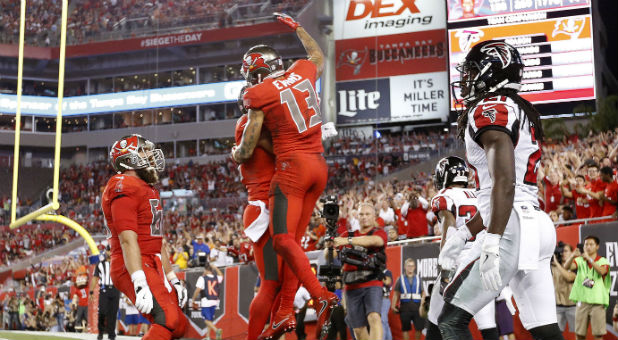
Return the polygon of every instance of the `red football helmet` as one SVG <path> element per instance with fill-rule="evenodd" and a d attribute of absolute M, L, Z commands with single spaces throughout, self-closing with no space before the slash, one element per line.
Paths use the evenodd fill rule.
<path fill-rule="evenodd" d="M 285 71 L 282 60 L 278 52 L 272 47 L 265 45 L 257 45 L 250 48 L 244 55 L 241 69 L 241 73 L 248 82 L 254 85 L 262 82 L 267 76 L 276 77 L 283 75 Z"/>
<path fill-rule="evenodd" d="M 134 170 L 152 168 L 159 172 L 164 171 L 165 161 L 162 149 L 155 149 L 154 143 L 137 134 L 125 136 L 113 144 L 110 153 L 110 157 L 114 170 L 120 173 L 127 170 Z"/>

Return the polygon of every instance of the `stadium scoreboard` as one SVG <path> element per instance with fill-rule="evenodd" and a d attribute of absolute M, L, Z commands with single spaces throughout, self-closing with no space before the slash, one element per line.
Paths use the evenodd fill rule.
<path fill-rule="evenodd" d="M 465 57 L 472 46 L 479 42 L 492 39 L 505 41 L 518 49 L 525 64 L 521 91 L 522 96 L 534 104 L 569 102 L 595 99 L 593 43 L 590 0 L 447 0 L 447 28 L 449 55 L 449 82 L 458 81 L 461 74 L 455 68 Z M 451 109 L 455 110 L 455 101 L 451 92 Z"/>

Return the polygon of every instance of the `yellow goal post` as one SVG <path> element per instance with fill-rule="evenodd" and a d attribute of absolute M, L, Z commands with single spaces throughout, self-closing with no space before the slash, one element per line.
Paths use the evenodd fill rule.
<path fill-rule="evenodd" d="M 15 134 L 12 191 L 11 202 L 11 218 L 10 229 L 15 229 L 33 220 L 47 221 L 61 223 L 73 229 L 87 242 L 93 257 L 99 255 L 99 250 L 89 232 L 79 224 L 69 218 L 54 213 L 60 206 L 58 201 L 59 193 L 59 181 L 62 123 L 62 109 L 64 89 L 64 81 L 66 54 L 66 41 L 68 13 L 68 0 L 62 0 L 61 31 L 59 63 L 58 92 L 54 154 L 53 191 L 51 202 L 35 211 L 17 219 L 17 196 L 19 169 L 20 135 L 21 127 L 21 101 L 22 95 L 25 28 L 26 0 L 21 0 L 18 57 L 17 100 L 15 123 Z"/>

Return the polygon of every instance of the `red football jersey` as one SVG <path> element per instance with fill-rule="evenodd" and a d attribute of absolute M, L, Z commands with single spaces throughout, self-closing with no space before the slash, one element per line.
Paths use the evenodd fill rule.
<path fill-rule="evenodd" d="M 612 181 L 612 182 L 606 185 L 604 195 L 614 201 L 618 199 L 618 184 L 616 181 Z M 605 201 L 603 205 L 602 216 L 609 216 L 613 214 L 616 210 L 616 206 L 606 201 Z"/>
<path fill-rule="evenodd" d="M 162 225 L 163 213 L 159 193 L 155 188 L 136 176 L 117 174 L 109 180 L 104 191 L 102 201 L 102 207 L 106 223 L 108 235 L 110 241 L 112 256 L 119 255 L 122 259 L 122 251 L 118 236 L 122 231 L 131 230 L 137 233 L 138 241 L 142 255 L 152 255 L 159 254 L 161 250 L 163 234 Z"/>
<path fill-rule="evenodd" d="M 71 289 L 71 297 L 77 295 L 78 299 L 78 306 L 88 306 L 88 301 L 89 299 L 87 287 L 79 288 L 72 286 Z"/>
<path fill-rule="evenodd" d="M 260 147 L 256 147 L 251 158 L 239 166 L 239 170 L 241 175 L 241 181 L 247 189 L 249 201 L 257 200 L 268 201 L 270 185 L 271 180 L 274 174 L 274 156 Z M 235 140 L 237 145 L 239 145 L 248 119 L 246 115 L 242 115 L 237 122 L 235 132 Z"/>
<path fill-rule="evenodd" d="M 317 66 L 305 58 L 294 63 L 279 80 L 268 78 L 261 83 L 248 88 L 243 98 L 244 106 L 249 109 L 258 109 L 264 112 L 264 125 L 270 132 L 272 137 L 274 152 L 277 157 L 293 153 L 323 153 L 321 138 L 321 116 L 318 99 L 314 86 L 317 74 Z"/>

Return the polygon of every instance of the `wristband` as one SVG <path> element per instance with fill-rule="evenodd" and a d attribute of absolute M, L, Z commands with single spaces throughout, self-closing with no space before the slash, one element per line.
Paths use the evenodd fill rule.
<path fill-rule="evenodd" d="M 134 283 L 139 280 L 147 281 L 146 280 L 145 274 L 143 270 L 138 270 L 131 274 L 131 281 Z"/>
<path fill-rule="evenodd" d="M 483 245 L 487 244 L 489 246 L 498 246 L 499 244 L 499 242 L 502 236 L 498 234 L 488 233 L 487 233 L 483 242 Z"/>
<path fill-rule="evenodd" d="M 353 237 L 352 236 L 348 236 L 348 244 L 351 245 L 352 245 L 352 239 Z"/>
<path fill-rule="evenodd" d="M 94 293 L 93 289 L 92 291 L 91 289 L 89 292 L 90 295 L 93 295 Z"/>
<path fill-rule="evenodd" d="M 613 323 L 614 322 L 618 322 L 618 315 L 614 315 L 612 318 Z"/>
<path fill-rule="evenodd" d="M 174 279 L 178 280 L 178 279 L 174 271 L 171 271 L 167 273 L 166 276 L 169 282 L 173 281 Z"/>

